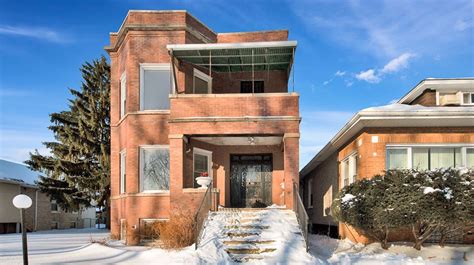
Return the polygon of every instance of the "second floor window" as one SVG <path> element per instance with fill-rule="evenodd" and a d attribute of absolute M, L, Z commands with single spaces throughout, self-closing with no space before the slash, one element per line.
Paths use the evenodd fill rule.
<path fill-rule="evenodd" d="M 140 110 L 168 110 L 170 105 L 169 96 L 172 90 L 171 76 L 170 71 L 170 64 L 150 64 L 140 64 Z"/>
<path fill-rule="evenodd" d="M 252 93 L 253 90 L 253 93 L 264 93 L 264 81 L 253 81 L 253 88 L 252 85 L 252 81 L 241 81 L 241 93 Z"/>
<path fill-rule="evenodd" d="M 126 92 L 127 94 L 126 87 L 126 75 L 124 71 L 120 79 L 120 118 L 122 118 L 126 113 Z"/>

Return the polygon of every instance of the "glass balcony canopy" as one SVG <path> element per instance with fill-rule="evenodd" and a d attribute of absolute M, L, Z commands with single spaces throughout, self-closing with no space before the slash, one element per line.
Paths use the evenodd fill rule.
<path fill-rule="evenodd" d="M 270 42 L 255 42 L 233 43 L 190 44 L 171 44 L 166 46 L 172 57 L 184 62 L 204 67 L 216 72 L 244 72 L 257 71 L 280 70 L 285 70 L 290 73 L 294 58 L 295 50 L 297 45 L 297 41 L 274 41 Z"/>

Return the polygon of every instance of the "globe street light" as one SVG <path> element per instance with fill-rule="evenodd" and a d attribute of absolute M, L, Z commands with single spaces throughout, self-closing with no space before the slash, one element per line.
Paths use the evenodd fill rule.
<path fill-rule="evenodd" d="M 31 207 L 32 203 L 32 202 L 31 198 L 26 195 L 22 194 L 15 196 L 12 201 L 14 206 L 19 209 L 20 209 L 21 215 L 21 223 L 22 237 L 23 259 L 23 263 L 24 265 L 28 265 L 27 246 L 27 240 L 25 222 L 25 209 Z"/>

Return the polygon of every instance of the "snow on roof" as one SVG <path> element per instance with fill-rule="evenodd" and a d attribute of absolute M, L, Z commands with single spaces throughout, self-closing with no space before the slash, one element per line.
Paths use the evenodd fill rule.
<path fill-rule="evenodd" d="M 0 159 L 0 179 L 11 181 L 14 181 L 27 184 L 34 185 L 37 180 L 40 173 L 35 171 L 30 170 L 26 165 L 21 163 L 9 161 L 8 160 Z"/>
<path fill-rule="evenodd" d="M 422 111 L 431 112 L 435 111 L 436 112 L 457 112 L 474 111 L 474 108 L 470 106 L 466 107 L 449 107 L 435 106 L 431 107 L 419 105 L 411 105 L 397 103 L 391 104 L 381 106 L 371 107 L 363 109 L 358 114 L 363 114 L 367 112 L 388 112 L 392 111 L 397 112 L 417 112 Z"/>
<path fill-rule="evenodd" d="M 300 172 L 300 177 L 302 178 L 334 152 L 359 131 L 365 127 L 428 127 L 439 126 L 443 127 L 472 126 L 474 123 L 474 107 L 470 106 L 442 107 L 438 106 L 430 107 L 419 105 L 411 105 L 396 103 L 363 109 L 355 114 L 340 130 L 313 158 Z"/>

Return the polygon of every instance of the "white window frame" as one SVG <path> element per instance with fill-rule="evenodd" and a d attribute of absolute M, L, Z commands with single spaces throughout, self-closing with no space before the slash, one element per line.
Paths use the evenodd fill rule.
<path fill-rule="evenodd" d="M 353 183 L 357 180 L 358 171 L 357 160 L 357 156 L 358 154 L 356 150 L 345 157 L 341 160 L 341 175 L 340 173 L 342 186 L 343 187 L 347 186 Z M 346 186 L 344 181 L 345 177 L 345 170 L 346 164 L 347 162 L 348 171 L 349 177 L 348 175 L 349 182 Z"/>
<path fill-rule="evenodd" d="M 175 89 L 174 79 L 172 75 L 171 63 L 140 63 L 140 108 L 140 112 L 165 112 L 167 113 L 171 110 L 167 109 L 161 109 L 145 110 L 144 107 L 144 74 L 145 70 L 170 71 L 170 89 L 169 94 L 172 94 Z"/>
<path fill-rule="evenodd" d="M 194 182 L 195 165 L 194 160 L 195 162 L 195 156 L 196 154 L 200 155 L 205 156 L 208 158 L 208 173 L 209 177 L 213 178 L 212 165 L 212 151 L 207 150 L 194 147 L 193 150 L 193 187 L 195 180 Z M 199 187 L 194 187 L 197 188 Z"/>
<path fill-rule="evenodd" d="M 195 92 L 195 77 L 197 77 L 207 82 L 208 84 L 208 94 L 212 94 L 212 77 L 199 70 L 195 68 L 194 67 L 193 74 L 193 95 Z"/>
<path fill-rule="evenodd" d="M 120 194 L 122 194 L 126 193 L 126 151 L 125 149 L 120 152 L 120 190 Z"/>
<path fill-rule="evenodd" d="M 440 143 L 441 144 L 386 144 L 386 153 L 385 158 L 386 160 L 385 167 L 388 171 L 388 166 L 389 162 L 387 159 L 388 149 L 407 149 L 407 169 L 413 169 L 412 152 L 414 148 L 461 148 L 461 167 L 467 167 L 467 149 L 474 148 L 474 144 L 470 144 L 456 143 L 455 144 L 449 143 L 444 144 Z"/>
<path fill-rule="evenodd" d="M 312 192 L 312 187 L 313 183 L 312 185 L 313 180 L 311 177 L 308 181 L 308 187 L 307 191 L 308 193 L 307 202 L 308 208 L 313 208 L 313 203 L 312 196 L 313 190 Z"/>
<path fill-rule="evenodd" d="M 464 105 L 474 105 L 474 101 L 472 101 L 472 98 L 474 94 L 474 92 L 462 92 L 461 95 L 462 96 L 461 100 L 461 104 Z M 468 103 L 464 103 L 464 94 L 468 94 L 469 96 L 468 98 L 470 102 Z"/>
<path fill-rule="evenodd" d="M 169 145 L 140 145 L 139 148 L 139 159 L 140 161 L 139 166 L 140 164 L 139 173 L 139 187 L 140 193 L 168 193 L 171 191 L 167 190 L 143 190 L 143 183 L 142 179 L 144 172 L 143 173 L 144 163 L 143 154 L 143 150 L 148 149 L 167 149 L 169 153 L 170 151 Z"/>
<path fill-rule="evenodd" d="M 120 119 L 124 117 L 126 113 L 126 108 L 127 90 L 127 86 L 126 72 L 124 71 L 121 76 L 120 79 Z"/>

